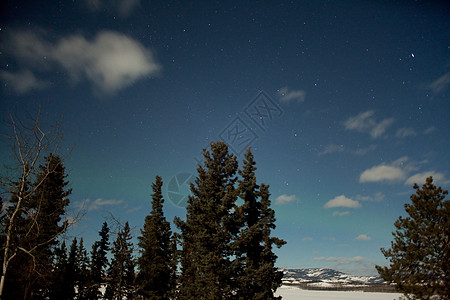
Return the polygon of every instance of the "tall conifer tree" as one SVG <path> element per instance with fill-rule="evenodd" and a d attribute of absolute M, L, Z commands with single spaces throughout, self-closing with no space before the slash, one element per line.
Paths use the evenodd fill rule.
<path fill-rule="evenodd" d="M 119 230 L 117 237 L 113 244 L 111 251 L 113 255 L 109 271 L 109 277 L 105 298 L 110 299 L 133 299 L 135 272 L 134 273 L 135 263 L 133 257 L 133 245 L 131 241 L 132 238 L 128 221 L 126 222 L 123 228 Z"/>
<path fill-rule="evenodd" d="M 397 290 L 404 293 L 409 299 L 450 299 L 450 200 L 446 198 L 448 191 L 434 185 L 432 176 L 429 176 L 422 188 L 415 184 L 416 193 L 411 195 L 411 203 L 405 204 L 405 210 L 408 214 L 407 218 L 400 216 L 394 224 L 396 230 L 393 234 L 394 238 L 390 249 L 381 249 L 384 256 L 390 260 L 390 267 L 375 266 L 381 277 L 390 283 L 394 283 Z"/>
<path fill-rule="evenodd" d="M 228 152 L 228 146 L 223 142 L 211 143 L 211 152 L 204 150 L 204 164 L 197 167 L 198 175 L 194 184 L 190 184 L 192 195 L 188 200 L 186 222 L 176 218 L 177 225 L 181 230 L 182 252 L 181 266 L 182 270 L 180 292 L 180 298 L 185 299 L 222 299 L 231 297 L 234 291 L 235 279 L 232 261 L 233 257 L 232 243 L 239 229 L 239 225 L 236 218 L 236 203 L 237 193 L 234 186 L 236 181 L 237 163 L 236 157 Z"/>
<path fill-rule="evenodd" d="M 77 251 L 78 263 L 78 272 L 76 278 L 77 294 L 75 298 L 80 300 L 84 299 L 88 299 L 87 289 L 89 282 L 89 265 L 90 261 L 88 256 L 87 251 L 84 246 L 83 238 L 81 238 L 78 247 Z"/>
<path fill-rule="evenodd" d="M 107 254 L 109 250 L 109 228 L 107 222 L 105 221 L 102 226 L 101 230 L 99 233 L 100 237 L 100 241 L 94 242 L 92 246 L 91 259 L 90 274 L 90 278 L 88 294 L 88 299 L 99 299 L 101 295 L 100 289 L 102 285 L 105 285 L 106 278 L 105 277 L 107 268 L 109 263 L 108 259 Z"/>
<path fill-rule="evenodd" d="M 240 263 L 238 282 L 239 288 L 237 292 L 238 297 L 242 299 L 275 299 L 274 293 L 281 284 L 281 279 L 282 273 L 276 269 L 274 265 L 277 258 L 272 250 L 274 244 L 280 248 L 285 242 L 277 238 L 271 236 L 271 232 L 275 227 L 275 219 L 274 212 L 270 207 L 271 203 L 269 198 L 270 194 L 267 185 L 261 184 L 261 188 L 257 185 L 255 173 L 256 170 L 254 158 L 249 148 L 246 153 L 242 170 L 238 171 L 242 178 L 239 181 L 239 193 L 244 203 L 239 209 L 242 220 L 242 228 L 236 243 L 236 247 L 237 251 L 236 256 Z"/>
<path fill-rule="evenodd" d="M 138 278 L 139 293 L 146 299 L 169 299 L 174 295 L 176 263 L 175 243 L 173 239 L 170 224 L 166 219 L 164 215 L 163 208 L 164 200 L 162 194 L 162 187 L 163 183 L 161 177 L 157 176 L 152 186 L 153 191 L 152 198 L 152 211 L 146 216 L 144 226 L 141 230 L 141 235 L 139 238 L 140 256 L 138 260 L 139 271 Z"/>

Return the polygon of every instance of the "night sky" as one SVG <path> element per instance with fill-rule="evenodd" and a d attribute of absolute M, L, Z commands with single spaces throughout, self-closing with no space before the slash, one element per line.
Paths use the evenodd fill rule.
<path fill-rule="evenodd" d="M 165 212 L 168 219 L 185 215 L 186 184 L 195 174 L 201 151 L 212 141 L 225 140 L 241 162 L 243 150 L 250 144 L 257 163 L 257 181 L 269 184 L 277 220 L 275 235 L 289 242 L 278 252 L 277 266 L 290 268 L 327 267 L 358 274 L 375 274 L 374 264 L 386 264 L 379 248 L 390 246 L 394 222 L 404 211 L 415 182 L 421 184 L 432 174 L 437 184 L 448 189 L 450 185 L 449 133 L 450 125 L 450 6 L 443 1 L 323 1 L 264 2 L 162 1 L 117 0 L 67 1 L 6 1 L 0 3 L 0 113 L 2 133 L 9 113 L 23 117 L 41 107 L 43 124 L 53 124 L 62 118 L 64 126 L 64 140 L 61 146 L 73 192 L 70 198 L 72 212 L 84 207 L 87 215 L 69 232 L 68 237 L 83 236 L 88 247 L 96 239 L 103 220 L 129 221 L 136 236 L 151 208 L 151 184 L 157 174 L 164 180 Z M 6 141 L 2 139 L 1 156 L 6 163 L 9 157 Z"/>

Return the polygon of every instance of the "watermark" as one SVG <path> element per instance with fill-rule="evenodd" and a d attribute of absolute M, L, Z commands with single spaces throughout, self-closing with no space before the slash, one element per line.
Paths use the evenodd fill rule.
<path fill-rule="evenodd" d="M 258 137 L 256 134 L 238 115 L 225 127 L 219 135 L 219 138 L 225 142 L 228 146 L 230 150 L 238 156 L 252 144 Z"/>
<path fill-rule="evenodd" d="M 275 118 L 279 118 L 283 113 L 281 107 L 264 92 L 260 91 L 257 95 L 241 112 L 237 113 L 236 117 L 221 130 L 218 136 L 219 140 L 223 141 L 227 144 L 230 151 L 238 157 L 259 138 L 257 131 L 265 132 L 270 124 Z M 192 173 L 179 173 L 169 180 L 167 194 L 168 198 L 176 207 L 186 207 L 190 190 L 190 183 L 194 181 L 195 177 Z M 194 158 L 199 165 L 203 160 L 203 155 Z M 209 144 L 205 149 L 209 150 Z"/>
<path fill-rule="evenodd" d="M 178 207 L 186 207 L 190 190 L 190 183 L 193 182 L 195 178 L 193 174 L 189 173 L 179 173 L 171 178 L 168 184 L 167 192 L 168 198 L 171 202 L 173 204 Z"/>

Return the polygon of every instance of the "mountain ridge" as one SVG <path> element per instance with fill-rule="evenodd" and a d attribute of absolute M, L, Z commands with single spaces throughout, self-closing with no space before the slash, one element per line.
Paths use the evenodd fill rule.
<path fill-rule="evenodd" d="M 323 286 L 342 285 L 362 285 L 387 284 L 380 276 L 363 276 L 351 275 L 328 268 L 307 268 L 305 269 L 280 269 L 283 273 L 283 278 L 282 280 L 283 284 L 288 284 L 315 285 L 320 286 L 321 282 Z"/>

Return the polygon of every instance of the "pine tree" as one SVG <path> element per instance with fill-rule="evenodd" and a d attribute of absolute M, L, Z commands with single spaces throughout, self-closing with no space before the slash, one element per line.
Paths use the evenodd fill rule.
<path fill-rule="evenodd" d="M 394 238 L 390 249 L 381 249 L 384 256 L 390 260 L 390 267 L 375 266 L 381 277 L 390 283 L 394 283 L 397 290 L 404 293 L 407 298 L 431 299 L 433 295 L 438 295 L 443 299 L 450 299 L 450 200 L 445 200 L 448 191 L 434 185 L 432 177 L 428 177 L 422 188 L 415 184 L 416 193 L 411 195 L 411 204 L 405 204 L 405 210 L 409 216 L 405 218 L 400 216 L 394 224 L 396 230 L 393 234 Z"/>
<path fill-rule="evenodd" d="M 104 222 L 100 231 L 99 234 L 101 238 L 100 241 L 94 242 L 92 246 L 91 259 L 91 265 L 90 280 L 88 290 L 88 299 L 99 299 L 101 295 L 100 289 L 105 283 L 106 278 L 105 277 L 109 261 L 108 262 L 107 254 L 109 250 L 109 228 L 107 222 Z"/>
<path fill-rule="evenodd" d="M 237 193 L 234 186 L 236 181 L 237 163 L 236 157 L 228 152 L 228 146 L 223 142 L 211 143 L 211 153 L 204 149 L 204 164 L 197 167 L 198 175 L 195 184 L 191 184 L 191 191 L 193 195 L 189 197 L 187 209 L 186 222 L 176 218 L 176 224 L 181 230 L 182 252 L 181 265 L 182 269 L 180 295 L 181 299 L 224 299 L 232 296 L 235 283 L 233 260 L 233 249 L 232 244 L 239 230 L 238 223 L 236 219 L 236 205 Z"/>
<path fill-rule="evenodd" d="M 176 246 L 172 238 L 172 234 L 170 224 L 166 219 L 163 212 L 162 181 L 161 177 L 157 176 L 155 181 L 152 185 L 153 190 L 152 201 L 152 210 L 145 220 L 144 227 L 141 231 L 141 235 L 139 238 L 140 256 L 138 260 L 139 271 L 138 278 L 139 293 L 146 299 L 170 299 L 174 295 L 176 263 L 175 250 Z"/>
<path fill-rule="evenodd" d="M 133 251 L 133 245 L 131 241 L 132 238 L 128 221 L 126 222 L 123 229 L 119 230 L 117 237 L 113 244 L 111 251 L 113 255 L 109 271 L 110 277 L 106 291 L 105 298 L 108 299 L 133 299 L 135 272 L 134 273 L 135 263 L 132 255 Z"/>
<path fill-rule="evenodd" d="M 239 182 L 239 189 L 240 197 L 244 200 L 244 204 L 240 207 L 239 211 L 242 218 L 242 228 L 236 243 L 237 255 L 240 264 L 238 281 L 239 287 L 237 294 L 240 299 L 275 299 L 274 293 L 281 284 L 282 273 L 275 268 L 276 256 L 272 250 L 274 243 L 277 247 L 281 247 L 285 242 L 277 238 L 271 237 L 271 232 L 275 227 L 275 221 L 274 212 L 270 207 L 271 203 L 269 198 L 270 194 L 267 185 L 261 184 L 261 188 L 257 185 L 255 173 L 256 169 L 253 155 L 249 148 L 245 154 L 244 167 L 239 172 L 242 178 Z"/>

